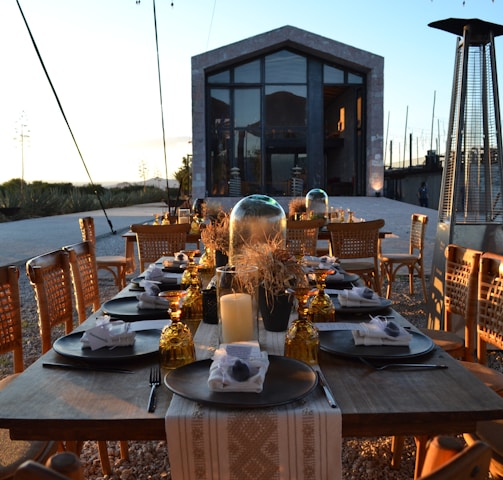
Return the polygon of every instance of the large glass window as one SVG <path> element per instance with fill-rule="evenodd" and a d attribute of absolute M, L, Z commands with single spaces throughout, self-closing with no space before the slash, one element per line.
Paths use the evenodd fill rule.
<path fill-rule="evenodd" d="M 234 83 L 260 83 L 261 79 L 261 74 L 260 63 L 259 59 L 251 62 L 235 67 L 234 72 Z"/>
<path fill-rule="evenodd" d="M 336 182 L 350 184 L 355 153 L 352 149 L 354 130 L 357 121 L 361 124 L 361 115 L 356 118 L 355 110 L 354 85 L 364 82 L 364 76 L 335 65 L 284 49 L 211 73 L 207 78 L 208 126 L 207 190 L 211 196 L 245 195 L 256 193 L 264 193 L 272 195 L 291 195 L 293 167 L 301 167 L 302 184 L 308 186 L 309 175 L 322 179 L 334 177 Z M 311 154 L 317 158 L 316 168 L 310 168 L 308 145 L 325 145 L 325 160 L 321 150 Z M 308 86 L 308 65 L 311 73 L 309 77 L 313 84 Z M 313 124 L 309 125 L 319 113 L 320 119 Z"/>
<path fill-rule="evenodd" d="M 295 54 L 287 50 L 282 50 L 265 57 L 265 83 L 306 83 L 307 77 L 307 63 L 305 57 Z"/>
<path fill-rule="evenodd" d="M 209 153 L 210 155 L 210 167 L 208 170 L 208 177 L 209 191 L 213 195 L 228 195 L 228 181 L 230 173 L 230 156 L 231 114 L 230 89 L 210 89 L 210 116 L 209 125 L 210 131 L 208 136 L 210 145 Z"/>

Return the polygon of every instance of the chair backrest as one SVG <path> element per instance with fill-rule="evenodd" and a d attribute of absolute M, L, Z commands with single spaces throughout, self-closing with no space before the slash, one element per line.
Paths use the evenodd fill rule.
<path fill-rule="evenodd" d="M 90 242 L 86 241 L 68 246 L 62 248 L 69 253 L 69 260 L 73 284 L 73 288 L 78 316 L 79 324 L 87 319 L 87 310 L 90 306 L 93 312 L 97 311 L 100 307 L 100 296 L 98 278 L 98 273 L 94 249 Z"/>
<path fill-rule="evenodd" d="M 411 217 L 411 226 L 409 248 L 409 253 L 413 255 L 417 249 L 420 258 L 423 255 L 424 241 L 427 223 L 428 223 L 428 215 L 414 213 Z"/>
<path fill-rule="evenodd" d="M 13 353 L 13 369 L 14 373 L 21 373 L 24 369 L 22 338 L 21 311 L 19 289 L 19 269 L 15 266 L 4 266 L 0 268 L 0 354 Z"/>
<path fill-rule="evenodd" d="M 72 283 L 68 252 L 61 249 L 38 256 L 29 260 L 26 264 L 27 275 L 34 290 L 38 309 L 40 334 L 42 339 L 42 353 L 46 352 L 52 347 L 51 336 L 52 328 L 57 325 L 64 324 L 66 334 L 70 333 L 73 329 Z"/>
<path fill-rule="evenodd" d="M 304 220 L 295 221 L 291 219 L 287 219 L 286 242 L 286 247 L 291 254 L 316 255 L 319 229 L 325 224 L 324 219 Z"/>
<path fill-rule="evenodd" d="M 66 476 L 43 465 L 42 464 L 32 460 L 28 460 L 21 464 L 16 471 L 14 476 L 14 480 L 72 480 L 72 477 Z"/>
<path fill-rule="evenodd" d="M 156 261 L 163 256 L 172 256 L 179 251 L 185 249 L 187 236 L 191 224 L 153 225 L 133 224 L 130 229 L 137 234 L 137 241 L 138 255 L 140 263 L 140 270 L 144 271 L 147 265 Z"/>
<path fill-rule="evenodd" d="M 473 362 L 475 349 L 476 324 L 477 314 L 477 293 L 479 273 L 479 265 L 482 252 L 454 244 L 450 244 L 446 247 L 445 254 L 446 260 L 445 269 L 444 292 L 444 329 L 448 331 L 453 330 L 453 315 L 458 315 L 463 318 L 465 326 L 465 342 L 466 348 L 465 359 Z"/>
<path fill-rule="evenodd" d="M 444 464 L 437 469 L 426 475 L 419 478 L 419 480 L 486 480 L 488 477 L 489 466 L 492 454 L 491 449 L 483 442 L 477 441 L 464 449 Z"/>
<path fill-rule="evenodd" d="M 95 247 L 96 241 L 94 221 L 93 217 L 84 217 L 79 219 L 79 223 L 83 241 L 89 241 Z"/>
<path fill-rule="evenodd" d="M 377 220 L 349 223 L 329 223 L 327 227 L 331 237 L 331 241 L 332 255 L 337 258 L 342 259 L 373 258 L 377 261 L 379 245 L 379 230 L 384 226 L 385 222 L 382 218 Z"/>
<path fill-rule="evenodd" d="M 477 335 L 478 343 L 477 347 L 478 357 L 478 361 L 485 364 L 487 360 L 487 343 L 495 346 L 500 349 L 503 349 L 503 256 L 497 254 L 485 253 L 481 256 L 480 265 L 478 289 L 478 302 Z"/>

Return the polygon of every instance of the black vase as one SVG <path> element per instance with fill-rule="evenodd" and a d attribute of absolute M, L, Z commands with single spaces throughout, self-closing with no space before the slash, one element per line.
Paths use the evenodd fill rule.
<path fill-rule="evenodd" d="M 259 309 L 263 320 L 264 328 L 269 331 L 277 332 L 286 331 L 288 325 L 293 302 L 293 298 L 291 295 L 283 294 L 267 298 L 264 287 L 260 286 L 259 289 Z"/>
<path fill-rule="evenodd" d="M 227 265 L 228 263 L 228 256 L 222 253 L 222 251 L 216 250 L 215 253 L 215 266 L 218 267 L 222 267 Z"/>

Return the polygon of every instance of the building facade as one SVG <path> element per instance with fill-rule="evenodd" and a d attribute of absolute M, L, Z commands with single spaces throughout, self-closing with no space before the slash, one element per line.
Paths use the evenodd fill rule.
<path fill-rule="evenodd" d="M 329 195 L 364 196 L 380 194 L 383 186 L 383 85 L 384 59 L 377 55 L 290 26 L 287 26 L 192 57 L 192 113 L 193 123 L 192 194 L 194 198 L 211 197 L 237 197 L 260 193 L 275 197 L 304 195 L 311 188 L 323 188 Z"/>

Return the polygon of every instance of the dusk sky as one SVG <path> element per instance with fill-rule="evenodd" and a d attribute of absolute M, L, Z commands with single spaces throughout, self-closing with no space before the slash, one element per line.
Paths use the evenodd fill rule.
<path fill-rule="evenodd" d="M 191 56 L 287 25 L 291 25 L 384 57 L 385 64 L 384 93 L 384 138 L 394 143 L 393 159 L 400 160 L 405 136 L 413 135 L 413 154 L 421 156 L 440 138 L 439 151 L 444 152 L 452 86 L 456 36 L 427 26 L 431 22 L 448 18 L 475 18 L 503 24 L 503 0 L 321 0 L 257 0 L 252 2 L 226 0 L 154 0 L 156 4 L 169 178 L 179 168 L 182 157 L 191 153 Z M 165 177 L 152 0 L 53 0 L 19 0 L 43 60 L 94 183 L 140 182 L 139 163 L 146 163 L 148 177 Z M 87 174 L 38 58 L 15 0 L 0 0 L 0 59 L 2 70 L 0 89 L 0 183 L 23 176 L 28 183 L 36 180 L 90 183 Z M 502 85 L 503 41 L 497 36 L 496 43 L 498 74 Z M 430 137 L 433 119 L 434 141 Z M 24 143 L 20 141 L 21 130 L 24 134 Z"/>

